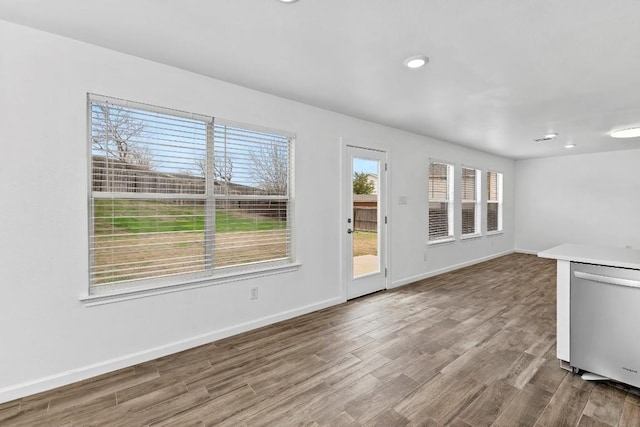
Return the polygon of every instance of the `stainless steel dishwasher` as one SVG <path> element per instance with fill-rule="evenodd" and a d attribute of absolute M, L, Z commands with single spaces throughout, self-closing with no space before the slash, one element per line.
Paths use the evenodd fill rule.
<path fill-rule="evenodd" d="M 570 339 L 570 363 L 572 367 L 580 369 L 640 388 L 640 270 L 586 264 L 571 262 Z"/>

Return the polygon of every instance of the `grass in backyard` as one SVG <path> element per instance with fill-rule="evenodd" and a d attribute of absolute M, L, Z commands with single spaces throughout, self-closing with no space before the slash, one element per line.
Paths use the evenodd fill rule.
<path fill-rule="evenodd" d="M 262 218 L 255 218 L 243 217 L 227 211 L 221 210 L 216 210 L 216 232 L 223 232 L 256 231 L 277 230 L 286 228 L 286 222 L 284 221 L 273 220 Z"/>
<path fill-rule="evenodd" d="M 190 201 L 180 204 L 170 201 L 130 200 L 96 200 L 94 207 L 95 220 L 94 222 L 96 234 L 108 234 L 115 227 L 131 233 L 194 231 L 204 231 L 205 225 L 204 206 Z M 216 213 L 216 222 L 215 231 L 219 233 L 234 232 L 279 230 L 286 228 L 286 222 L 242 214 L 219 209 Z"/>
<path fill-rule="evenodd" d="M 354 251 L 353 256 L 370 255 L 377 255 L 377 233 L 373 232 L 355 231 L 354 234 Z"/>

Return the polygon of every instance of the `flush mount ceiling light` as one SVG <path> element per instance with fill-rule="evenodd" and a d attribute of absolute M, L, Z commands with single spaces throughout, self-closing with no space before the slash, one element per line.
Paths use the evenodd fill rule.
<path fill-rule="evenodd" d="M 567 144 L 563 146 L 568 149 L 576 147 L 576 144 L 570 143 Z"/>
<path fill-rule="evenodd" d="M 421 55 L 417 55 L 408 58 L 404 60 L 403 64 L 407 67 L 411 69 L 416 69 L 420 68 L 424 66 L 429 62 L 429 58 L 427 56 Z"/>
<path fill-rule="evenodd" d="M 297 2 L 299 0 L 277 0 L 280 1 L 282 3 L 288 4 Z"/>
<path fill-rule="evenodd" d="M 616 138 L 627 138 L 640 137 L 640 127 L 635 127 L 633 128 L 629 128 L 613 131 L 610 134 L 611 137 Z"/>

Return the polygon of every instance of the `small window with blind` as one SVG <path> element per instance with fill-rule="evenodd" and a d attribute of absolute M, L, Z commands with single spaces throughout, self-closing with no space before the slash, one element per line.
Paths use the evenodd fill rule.
<path fill-rule="evenodd" d="M 461 199 L 461 213 L 462 237 L 472 237 L 480 235 L 480 171 L 474 168 L 462 167 L 461 186 L 462 184 Z"/>
<path fill-rule="evenodd" d="M 452 240 L 453 238 L 453 165 L 434 161 L 431 161 L 429 167 L 429 180 L 428 184 L 429 198 L 429 241 L 434 243 Z"/>
<path fill-rule="evenodd" d="M 89 94 L 90 189 L 90 295 L 100 295 L 128 289 L 152 289 L 264 270 L 292 264 L 292 200 L 291 195 L 292 135 L 222 121 L 209 117 Z"/>
<path fill-rule="evenodd" d="M 503 181 L 503 174 L 498 172 L 489 171 L 487 174 L 487 233 L 497 233 L 502 232 L 503 228 L 502 219 Z"/>

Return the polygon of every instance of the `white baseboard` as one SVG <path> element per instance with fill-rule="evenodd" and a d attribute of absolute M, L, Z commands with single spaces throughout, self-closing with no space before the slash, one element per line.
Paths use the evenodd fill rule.
<path fill-rule="evenodd" d="M 475 259 L 436 270 L 431 271 L 418 275 L 394 281 L 391 284 L 390 289 L 409 284 L 432 277 L 449 272 L 473 265 L 493 259 L 514 253 L 514 249 L 506 251 L 480 258 Z"/>
<path fill-rule="evenodd" d="M 523 249 L 516 249 L 515 252 L 518 253 L 534 255 L 536 255 L 541 251 Z"/>
<path fill-rule="evenodd" d="M 6 402 L 66 385 L 141 363 L 189 349 L 244 332 L 336 305 L 346 301 L 342 298 L 334 298 L 324 301 L 247 322 L 196 336 L 120 357 L 30 381 L 6 387 L 0 389 L 0 403 Z"/>

